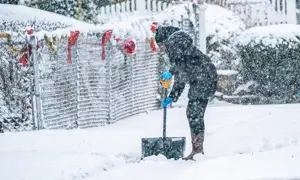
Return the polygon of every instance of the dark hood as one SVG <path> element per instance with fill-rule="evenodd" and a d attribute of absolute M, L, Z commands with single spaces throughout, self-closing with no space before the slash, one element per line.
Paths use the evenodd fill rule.
<path fill-rule="evenodd" d="M 193 45 L 193 40 L 191 36 L 187 33 L 183 31 L 176 27 L 170 26 L 162 26 L 157 29 L 155 40 L 159 43 L 163 43 L 166 49 L 166 53 L 168 56 L 171 64 L 175 64 L 186 63 L 195 64 L 204 63 L 204 61 L 206 61 L 205 55 Z M 199 61 L 200 58 L 202 62 Z M 190 62 L 185 62 L 185 61 L 189 61 Z"/>
<path fill-rule="evenodd" d="M 166 40 L 165 40 L 164 44 L 167 50 L 169 55 L 175 57 L 180 57 L 184 55 L 189 55 L 195 53 L 194 49 L 193 48 L 193 40 L 186 32 L 182 31 L 178 31 L 174 33 Z"/>
<path fill-rule="evenodd" d="M 156 29 L 155 39 L 156 43 L 164 43 L 164 41 L 168 39 L 173 33 L 180 30 L 179 28 L 171 26 L 158 26 L 157 31 Z"/>

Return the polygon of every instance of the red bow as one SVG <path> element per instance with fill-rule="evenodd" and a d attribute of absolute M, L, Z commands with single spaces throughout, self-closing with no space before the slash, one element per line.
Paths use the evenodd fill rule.
<path fill-rule="evenodd" d="M 68 63 L 71 64 L 72 62 L 71 51 L 71 47 L 75 44 L 76 44 L 78 37 L 80 32 L 78 31 L 71 31 L 71 32 L 68 44 L 68 49 L 67 47 L 68 51 Z"/>

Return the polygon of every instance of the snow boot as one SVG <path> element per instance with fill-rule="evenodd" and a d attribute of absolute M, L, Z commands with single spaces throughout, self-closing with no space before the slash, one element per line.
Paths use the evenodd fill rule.
<path fill-rule="evenodd" d="M 192 152 L 186 157 L 182 159 L 187 160 L 195 160 L 193 159 L 194 155 L 201 153 L 204 154 L 203 148 L 204 138 L 204 133 L 200 133 L 196 135 L 197 134 L 192 133 L 191 135 L 192 141 Z"/>

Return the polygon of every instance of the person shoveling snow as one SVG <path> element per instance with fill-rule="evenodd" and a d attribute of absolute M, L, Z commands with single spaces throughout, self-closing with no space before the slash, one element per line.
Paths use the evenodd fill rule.
<path fill-rule="evenodd" d="M 164 73 L 159 77 L 165 80 L 173 78 L 169 74 L 175 75 L 174 84 L 167 99 L 162 101 L 162 106 L 165 107 L 172 103 L 177 101 L 184 89 L 187 82 L 190 86 L 188 97 L 189 101 L 187 106 L 186 115 L 189 122 L 192 142 L 192 151 L 188 156 L 183 159 L 188 160 L 192 160 L 195 155 L 200 153 L 204 154 L 203 147 L 205 131 L 204 115 L 209 99 L 215 94 L 217 86 L 217 73 L 216 68 L 209 57 L 202 53 L 198 48 L 193 45 L 193 40 L 188 34 L 176 27 L 170 26 L 164 26 L 158 25 L 155 31 L 155 40 L 159 47 L 163 49 L 166 53 L 168 55 L 171 66 L 169 72 Z"/>

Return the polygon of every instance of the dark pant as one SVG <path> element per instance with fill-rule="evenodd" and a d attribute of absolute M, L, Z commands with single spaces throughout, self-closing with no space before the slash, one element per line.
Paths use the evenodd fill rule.
<path fill-rule="evenodd" d="M 188 103 L 187 109 L 186 111 L 187 119 L 188 119 L 191 132 L 192 133 L 197 134 L 201 132 L 204 133 L 205 127 L 204 120 L 204 116 L 206 108 L 208 104 L 208 99 L 198 99 L 194 100 L 190 100 Z"/>

